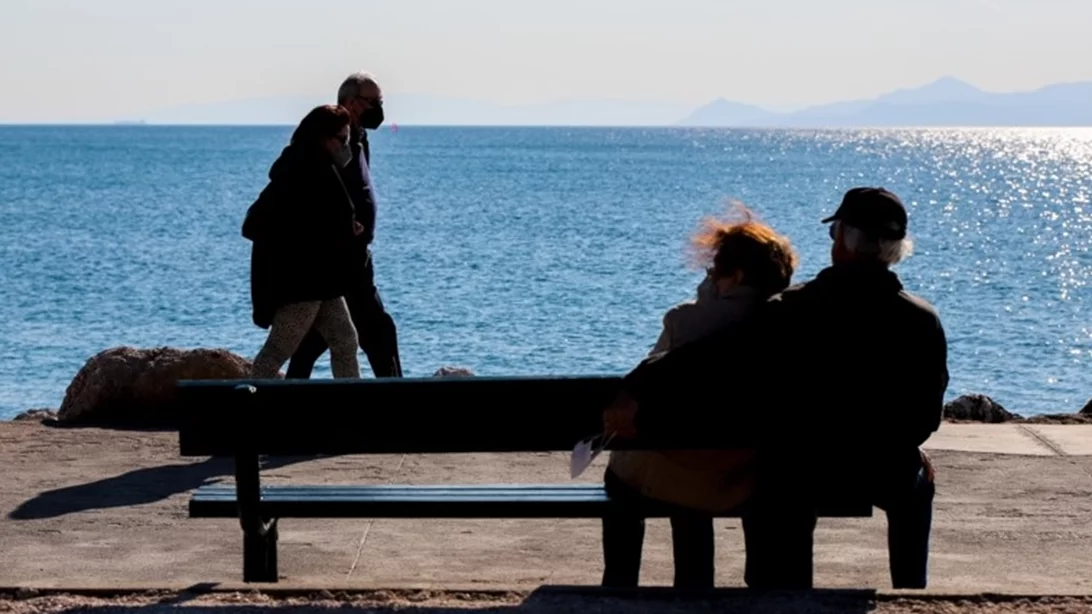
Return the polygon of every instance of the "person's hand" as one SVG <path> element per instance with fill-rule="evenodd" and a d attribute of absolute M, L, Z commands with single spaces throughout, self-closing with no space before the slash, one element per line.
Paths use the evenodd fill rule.
<path fill-rule="evenodd" d="M 354 220 L 353 223 L 353 231 L 354 235 L 359 235 L 364 232 L 364 228 L 362 224 L 358 221 Z"/>
<path fill-rule="evenodd" d="M 927 480 L 931 483 L 935 483 L 935 470 L 928 456 L 924 450 L 920 450 L 921 459 Z"/>
<path fill-rule="evenodd" d="M 620 392 L 611 404 L 604 410 L 603 417 L 604 432 L 608 434 L 613 433 L 616 438 L 634 438 L 637 434 L 635 420 L 637 409 L 637 402 L 624 392 Z"/>

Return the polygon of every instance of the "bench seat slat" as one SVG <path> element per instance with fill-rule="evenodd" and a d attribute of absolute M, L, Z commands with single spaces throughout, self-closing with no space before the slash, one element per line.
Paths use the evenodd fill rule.
<path fill-rule="evenodd" d="M 262 492 L 274 492 L 279 496 L 305 495 L 311 493 L 340 494 L 344 493 L 353 494 L 359 493 L 362 489 L 377 495 L 386 494 L 398 495 L 408 492 L 434 495 L 463 494 L 469 495 L 478 493 L 495 494 L 499 491 L 507 493 L 556 493 L 581 494 L 602 492 L 603 488 L 602 484 L 500 484 L 438 485 L 317 485 L 266 485 Z M 229 484 L 204 486 L 197 491 L 204 496 L 213 495 L 224 495 L 235 496 L 235 487 Z"/>
<path fill-rule="evenodd" d="M 538 518 L 600 518 L 608 512 L 612 504 L 601 484 L 517 484 L 513 485 L 380 485 L 370 486 L 314 485 L 263 486 L 261 506 L 263 516 L 281 518 L 493 518 L 499 519 Z M 212 485 L 199 488 L 190 500 L 189 511 L 192 518 L 236 518 L 238 513 L 234 486 Z M 826 517 L 867 517 L 872 515 L 872 506 L 866 503 L 848 503 L 820 508 L 820 515 Z M 669 510 L 659 506 L 650 506 L 643 511 L 650 517 L 666 517 Z"/>

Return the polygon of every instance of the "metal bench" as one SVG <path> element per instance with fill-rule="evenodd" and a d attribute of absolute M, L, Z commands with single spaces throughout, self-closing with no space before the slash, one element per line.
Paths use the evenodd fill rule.
<path fill-rule="evenodd" d="M 260 485 L 259 455 L 290 456 L 394 453 L 569 452 L 578 441 L 601 432 L 601 412 L 622 384 L 619 376 L 587 376 L 583 377 L 405 378 L 354 380 L 208 380 L 179 382 L 180 449 L 183 456 L 235 457 L 235 486 L 212 485 L 199 488 L 189 502 L 190 518 L 239 518 L 243 531 L 243 581 L 277 583 L 277 521 L 281 518 L 603 518 L 613 505 L 601 484 L 401 485 Z M 716 442 L 675 442 L 644 439 L 626 444 L 629 449 L 739 447 L 746 443 L 718 438 Z M 825 517 L 869 517 L 873 512 L 869 503 L 841 502 L 818 510 Z M 666 517 L 668 512 L 652 507 L 644 511 L 651 517 Z"/>

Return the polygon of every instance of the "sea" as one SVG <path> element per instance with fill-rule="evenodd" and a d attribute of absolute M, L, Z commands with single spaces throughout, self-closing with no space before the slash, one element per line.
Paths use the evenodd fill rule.
<path fill-rule="evenodd" d="M 398 327 L 403 367 L 407 376 L 429 376 L 441 366 L 465 367 L 479 375 L 623 374 L 647 354 L 659 333 L 665 309 L 692 298 L 702 275 L 689 250 L 689 240 L 704 218 L 724 214 L 737 201 L 792 239 L 801 259 L 794 281 L 805 281 L 829 263 L 830 240 L 820 220 L 834 210 L 845 190 L 858 185 L 881 185 L 899 194 L 908 206 L 914 254 L 895 269 L 908 289 L 937 306 L 948 334 L 951 380 L 947 396 L 984 393 L 1011 410 L 1025 415 L 1077 411 L 1092 398 L 1092 129 L 897 129 L 851 130 L 384 126 L 370 138 L 379 214 L 374 253 L 378 288 Z M 57 408 L 71 380 L 90 357 L 112 346 L 222 348 L 253 358 L 267 334 L 252 323 L 248 281 L 250 245 L 239 233 L 244 214 L 267 180 L 267 170 L 290 137 L 291 127 L 177 127 L 137 126 L 0 126 L 0 420 L 29 408 Z M 878 339 L 860 350 L 877 356 L 902 351 Z M 328 354 L 321 359 L 314 377 L 330 377 Z"/>

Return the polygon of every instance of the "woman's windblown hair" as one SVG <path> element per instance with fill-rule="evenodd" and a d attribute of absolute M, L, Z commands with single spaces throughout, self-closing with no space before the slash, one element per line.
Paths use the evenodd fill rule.
<path fill-rule="evenodd" d="M 728 277 L 740 271 L 743 285 L 756 288 L 768 295 L 776 294 L 787 288 L 798 262 L 798 258 L 789 240 L 758 219 L 756 215 L 740 203 L 733 203 L 728 215 L 723 218 L 711 218 L 704 220 L 701 230 L 693 237 L 693 245 L 696 250 L 698 262 L 709 271 L 713 277 Z"/>

